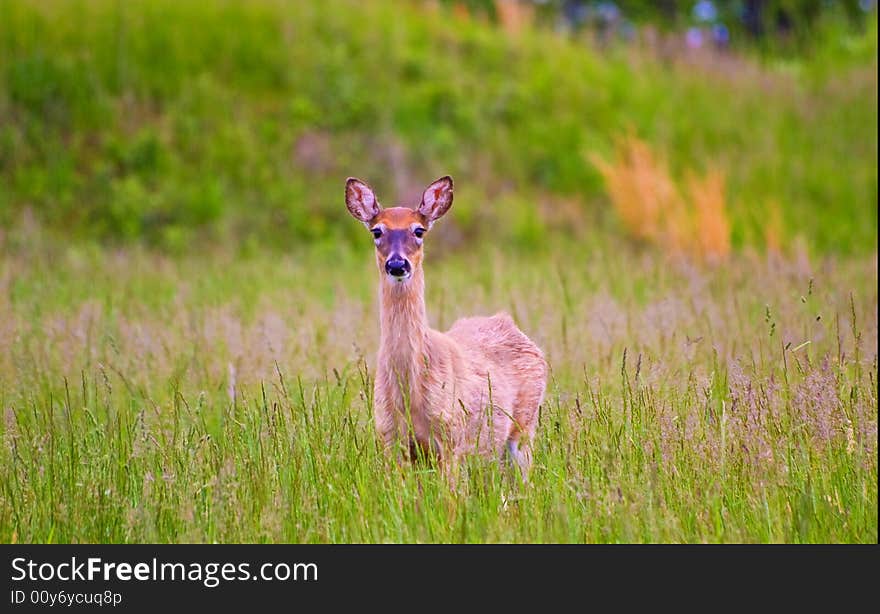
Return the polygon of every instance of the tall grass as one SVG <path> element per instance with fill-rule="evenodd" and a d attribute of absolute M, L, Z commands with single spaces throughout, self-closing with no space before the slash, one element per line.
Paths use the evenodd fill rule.
<path fill-rule="evenodd" d="M 877 197 L 876 24 L 853 44 L 801 61 L 762 65 L 736 56 L 659 58 L 640 47 L 599 51 L 508 16 L 505 30 L 425 3 L 327 1 L 320 3 L 83 0 L 79 2 L 4 0 L 0 22 L 0 542 L 701 541 L 877 542 Z M 427 304 L 432 325 L 445 330 L 459 316 L 507 310 L 547 354 L 552 369 L 529 485 L 518 484 L 497 462 L 471 459 L 463 480 L 452 489 L 430 464 L 396 466 L 381 453 L 371 420 L 372 381 L 378 332 L 371 242 L 342 206 L 340 178 L 355 174 L 370 180 L 386 200 L 412 201 L 429 178 L 447 172 L 456 176 L 456 204 L 427 243 Z"/>
<path fill-rule="evenodd" d="M 540 419 L 534 469 L 528 487 L 511 481 L 497 462 L 474 460 L 458 488 L 452 488 L 429 466 L 395 466 L 382 455 L 371 421 L 371 383 L 378 330 L 375 308 L 375 275 L 366 237 L 360 250 L 339 249 L 332 259 L 311 253 L 233 259 L 222 255 L 172 259 L 143 252 L 40 248 L 0 259 L 0 408 L 0 540 L 5 541 L 102 542 L 106 541 L 487 542 L 501 541 L 626 542 L 877 542 L 877 258 L 816 262 L 739 255 L 710 271 L 679 261 L 602 244 L 535 257 L 479 250 L 469 259 L 427 257 L 428 307 L 432 324 L 445 329 L 456 317 L 507 309 L 548 354 L 553 374 Z"/>
<path fill-rule="evenodd" d="M 731 245 L 731 233 L 726 204 L 724 175 L 715 169 L 703 176 L 689 175 L 684 187 L 672 177 L 667 163 L 650 149 L 648 144 L 631 134 L 620 141 L 615 159 L 612 163 L 598 156 L 592 156 L 592 160 L 602 174 L 615 209 L 628 232 L 635 238 L 657 244 L 672 254 L 684 254 L 704 260 L 718 261 L 728 256 Z"/>

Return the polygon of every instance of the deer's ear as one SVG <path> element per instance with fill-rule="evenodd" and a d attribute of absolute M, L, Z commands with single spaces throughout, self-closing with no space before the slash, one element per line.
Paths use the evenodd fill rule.
<path fill-rule="evenodd" d="M 441 217 L 448 211 L 452 204 L 453 198 L 453 183 L 452 178 L 448 176 L 444 176 L 430 184 L 423 194 L 421 203 L 418 210 L 426 219 L 429 225 Z"/>
<path fill-rule="evenodd" d="M 362 222 L 367 225 L 381 210 L 372 189 L 365 183 L 355 178 L 348 178 L 345 190 L 345 197 L 346 205 L 351 215 Z"/>

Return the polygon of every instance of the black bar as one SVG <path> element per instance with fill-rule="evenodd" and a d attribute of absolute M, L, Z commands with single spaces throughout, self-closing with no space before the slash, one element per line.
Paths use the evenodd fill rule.
<path fill-rule="evenodd" d="M 772 603 L 789 608 L 800 602 L 813 608 L 826 604 L 836 610 L 870 599 L 878 561 L 878 546 L 713 546 L 437 545 L 5 545 L 0 611 L 16 612 L 97 609 L 97 605 L 67 607 L 73 594 L 102 594 L 102 611 L 155 611 L 193 606 L 231 611 L 272 609 L 271 604 L 287 605 L 286 612 L 307 604 L 327 608 L 360 603 L 364 607 L 393 610 L 443 604 L 460 609 L 482 602 L 503 609 L 534 600 L 543 605 L 574 603 L 586 610 L 689 605 L 711 610 L 720 605 L 763 609 Z M 60 582 L 54 574 L 69 576 L 74 562 L 86 578 Z M 99 558 L 98 575 L 88 581 L 88 558 Z M 162 563 L 179 565 L 166 569 L 174 578 L 157 579 Z M 137 562 L 142 576 L 149 570 L 150 579 L 129 579 Z M 12 580 L 26 573 L 41 575 L 48 580 Z M 230 579 L 222 579 L 224 563 Z M 180 579 L 181 568 L 186 569 L 187 579 Z"/>

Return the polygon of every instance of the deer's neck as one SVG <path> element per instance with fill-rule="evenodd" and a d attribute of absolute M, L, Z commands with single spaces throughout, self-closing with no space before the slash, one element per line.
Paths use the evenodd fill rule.
<path fill-rule="evenodd" d="M 407 282 L 401 283 L 390 281 L 382 274 L 380 281 L 380 347 L 379 354 L 382 367 L 391 369 L 395 379 L 399 377 L 409 382 L 418 374 L 420 362 L 424 360 L 429 328 L 426 314 L 424 296 L 424 278 L 422 270 L 418 267 Z"/>

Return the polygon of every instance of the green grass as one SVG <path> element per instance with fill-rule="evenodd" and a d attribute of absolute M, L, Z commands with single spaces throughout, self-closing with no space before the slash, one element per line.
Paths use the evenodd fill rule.
<path fill-rule="evenodd" d="M 167 249 L 190 251 L 215 241 L 251 246 L 352 242 L 356 234 L 337 206 L 340 178 L 355 174 L 373 182 L 385 199 L 407 199 L 434 177 L 451 172 L 463 197 L 454 225 L 471 238 L 494 228 L 492 239 L 522 248 L 585 228 L 615 228 L 603 213 L 609 208 L 600 175 L 588 160 L 592 152 L 607 156 L 617 138 L 632 130 L 668 159 L 679 177 L 717 167 L 727 174 L 736 246 L 761 245 L 768 203 L 780 203 L 788 243 L 802 236 L 813 250 L 871 253 L 877 246 L 877 110 L 876 16 L 861 35 L 843 32 L 820 45 L 810 57 L 758 63 L 741 57 L 657 59 L 656 50 L 621 47 L 602 52 L 543 30 L 512 38 L 488 24 L 456 19 L 451 12 L 429 12 L 418 3 L 328 1 L 319 3 L 80 0 L 76 2 L 3 0 L 0 37 L 0 221 L 13 224 L 27 210 L 61 234 L 125 243 L 142 241 Z"/>
<path fill-rule="evenodd" d="M 744 256 L 719 269 L 705 269 L 599 243 L 590 250 L 526 257 L 483 248 L 470 257 L 427 254 L 428 311 L 432 324 L 443 329 L 460 316 L 507 309 L 546 352 L 553 372 L 538 431 L 534 468 L 527 488 L 510 481 L 497 462 L 475 460 L 454 490 L 431 466 L 395 466 L 382 455 L 371 420 L 371 385 L 377 341 L 376 290 L 369 237 L 354 251 L 342 248 L 329 259 L 303 250 L 283 257 L 206 255 L 172 259 L 143 251 L 45 247 L 32 237 L 33 248 L 0 259 L 0 404 L 6 415 L 0 426 L 0 540 L 27 542 L 388 542 L 877 542 L 877 258 L 790 262 Z"/>
<path fill-rule="evenodd" d="M 693 58 L 629 46 L 601 51 L 543 30 L 512 38 L 495 28 L 409 3 L 326 0 L 322 2 L 58 1 L 0 0 L 0 542 L 877 542 L 877 27 L 872 15 L 865 33 L 830 36 L 808 55 Z M 371 238 L 344 210 L 343 178 L 354 174 L 372 183 L 383 202 L 416 197 L 428 181 L 447 172 L 456 178 L 456 203 L 426 243 L 427 306 L 432 325 L 445 330 L 458 317 L 507 310 L 547 355 L 553 373 L 541 414 L 531 481 L 522 487 L 495 461 L 469 459 L 466 476 L 452 489 L 430 464 L 396 466 L 382 454 L 372 423 L 371 392 L 379 334 Z M 609 156 L 617 139 L 631 132 L 651 145 L 679 179 L 718 168 L 726 175 L 735 249 L 729 260 L 712 267 L 689 263 L 626 240 L 590 155 Z M 770 203 L 779 203 L 783 253 L 763 250 Z"/>

